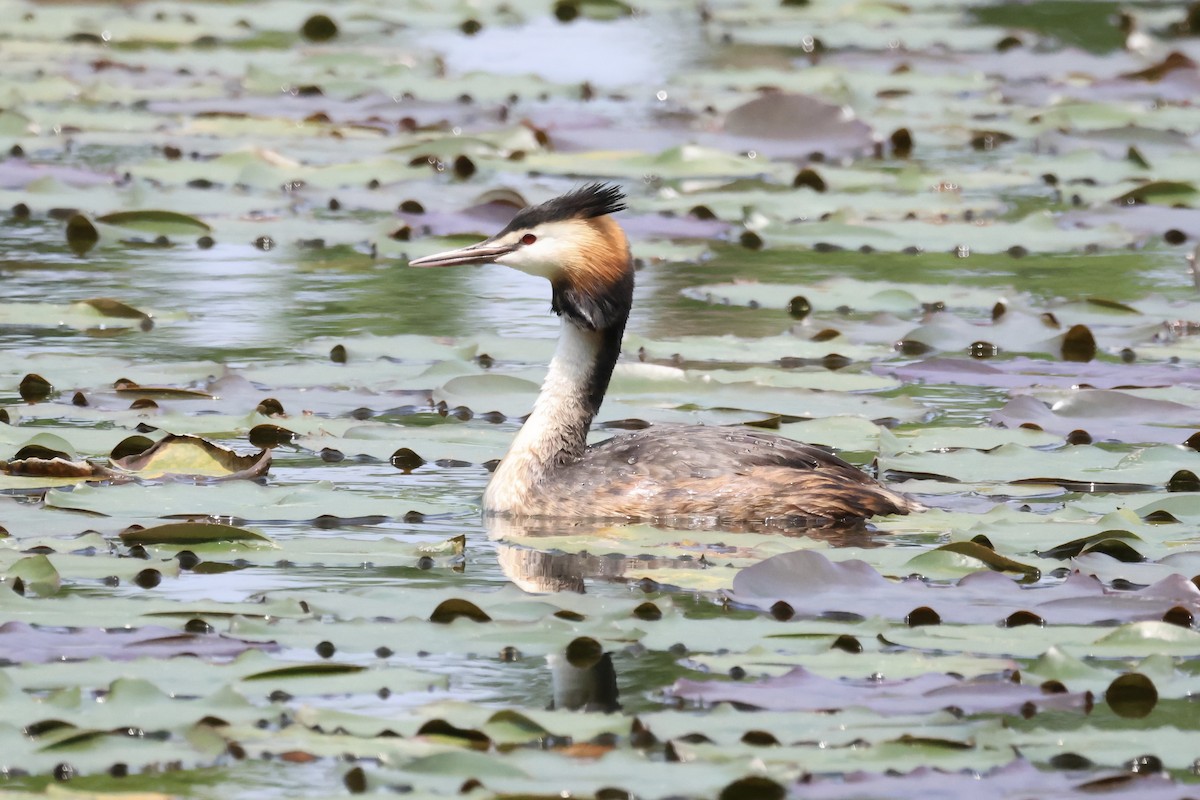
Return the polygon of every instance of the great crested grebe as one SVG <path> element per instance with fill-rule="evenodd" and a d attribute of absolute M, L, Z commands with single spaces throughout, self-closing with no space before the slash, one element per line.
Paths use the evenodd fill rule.
<path fill-rule="evenodd" d="M 496 515 L 573 518 L 705 518 L 723 521 L 802 519 L 809 521 L 845 522 L 880 514 L 905 514 L 922 506 L 885 487 L 860 470 L 824 450 L 775 435 L 739 428 L 691 425 L 655 427 L 620 435 L 589 448 L 585 439 L 609 385 L 632 304 L 634 273 L 628 242 L 620 226 L 609 216 L 626 208 L 621 190 L 614 185 L 592 184 L 519 212 L 501 232 L 480 243 L 410 261 L 410 266 L 427 267 L 495 263 L 549 279 L 552 289 L 552 308 L 561 318 L 561 337 L 535 405 L 491 479 L 484 496 L 484 511 Z"/>

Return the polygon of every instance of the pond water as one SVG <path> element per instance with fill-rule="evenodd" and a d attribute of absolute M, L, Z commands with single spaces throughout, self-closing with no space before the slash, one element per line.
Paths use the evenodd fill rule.
<path fill-rule="evenodd" d="M 1197 14 L 1172 4 L 706 3 L 515 2 L 466 6 L 353 2 L 66 4 L 1 0 L 0 59 L 0 369 L 0 577 L 0 784 L 14 796 L 145 791 L 196 797 L 288 797 L 400 791 L 420 796 L 746 797 L 1073 796 L 1185 797 L 1195 779 L 1200 551 L 1200 372 L 1192 253 L 1200 236 Z M 638 285 L 622 357 L 592 440 L 649 424 L 749 425 L 826 446 L 920 499 L 930 510 L 842 528 L 483 521 L 478 504 L 491 472 L 531 405 L 560 328 L 544 281 L 498 267 L 410 270 L 406 261 L 499 231 L 515 210 L 595 179 L 622 185 Z M 337 36 L 322 39 L 320 14 L 332 16 Z"/>

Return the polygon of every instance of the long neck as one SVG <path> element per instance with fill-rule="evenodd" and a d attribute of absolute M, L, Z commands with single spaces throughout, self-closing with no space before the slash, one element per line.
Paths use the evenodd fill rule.
<path fill-rule="evenodd" d="M 492 478 L 484 498 L 485 509 L 491 512 L 522 514 L 541 513 L 534 507 L 538 487 L 544 477 L 556 469 L 581 457 L 585 451 L 587 433 L 607 390 L 620 349 L 627 314 L 601 330 L 589 330 L 564 315 L 558 346 L 533 409 Z"/>

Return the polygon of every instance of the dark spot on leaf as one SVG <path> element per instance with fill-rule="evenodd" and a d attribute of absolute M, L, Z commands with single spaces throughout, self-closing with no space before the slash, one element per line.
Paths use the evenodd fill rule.
<path fill-rule="evenodd" d="M 1023 610 L 1019 610 L 1009 615 L 1004 621 L 1004 627 L 1013 628 L 1028 625 L 1033 625 L 1042 628 L 1045 624 L 1044 620 L 1037 614 Z"/>
<path fill-rule="evenodd" d="M 908 158 L 911 154 L 914 144 L 911 132 L 906 128 L 902 127 L 893 132 L 889 138 L 891 145 L 893 155 L 899 158 Z"/>
<path fill-rule="evenodd" d="M 907 356 L 917 356 L 925 354 L 932 350 L 931 346 L 916 340 L 906 339 L 896 342 L 895 349 L 900 353 Z"/>
<path fill-rule="evenodd" d="M 806 318 L 812 312 L 812 307 L 808 299 L 802 296 L 795 296 L 788 302 L 788 312 L 791 317 L 798 320 Z"/>
<path fill-rule="evenodd" d="M 262 251 L 271 251 L 275 246 L 275 241 L 269 236 L 264 235 L 256 238 L 253 242 L 253 246 Z"/>
<path fill-rule="evenodd" d="M 306 19 L 301 28 L 300 33 L 305 39 L 315 42 L 324 42 L 335 38 L 338 34 L 338 26 L 329 16 L 322 14 L 316 14 Z"/>
<path fill-rule="evenodd" d="M 453 170 L 456 177 L 465 180 L 474 175 L 477 169 L 473 161 L 467 155 L 458 155 L 453 162 Z"/>
<path fill-rule="evenodd" d="M 557 0 L 553 7 L 553 12 L 556 18 L 561 22 L 569 22 L 577 18 L 580 13 L 580 6 L 578 0 Z"/>
<path fill-rule="evenodd" d="M 602 644 L 590 637 L 578 637 L 570 642 L 565 649 L 565 656 L 569 664 L 578 669 L 589 669 L 597 664 L 604 654 Z"/>
<path fill-rule="evenodd" d="M 763 246 L 764 242 L 760 235 L 753 231 L 746 230 L 742 232 L 739 238 L 739 243 L 745 248 L 753 250 L 760 250 Z"/>
<path fill-rule="evenodd" d="M 735 781 L 722 788 L 717 800 L 782 800 L 786 797 L 787 793 L 784 787 L 769 778 L 760 776 L 749 776 Z"/>
<path fill-rule="evenodd" d="M 410 199 L 404 201 L 400 204 L 399 209 L 401 212 L 415 214 L 422 214 L 426 211 L 422 204 L 415 200 Z"/>
<path fill-rule="evenodd" d="M 841 336 L 841 332 L 835 329 L 829 328 L 820 330 L 809 339 L 815 342 L 828 342 Z"/>
<path fill-rule="evenodd" d="M 860 641 L 855 637 L 847 634 L 843 634 L 838 636 L 832 644 L 830 649 L 837 649 L 848 653 L 857 654 L 863 652 L 863 647 Z"/>
<path fill-rule="evenodd" d="M 408 474 L 427 463 L 424 459 L 412 450 L 408 448 L 400 448 L 394 452 L 390 458 L 390 464 L 406 474 Z"/>
<path fill-rule="evenodd" d="M 1163 772 L 1163 765 L 1160 758 L 1151 754 L 1137 756 L 1125 765 L 1129 772 L 1140 775 L 1145 774 L 1157 774 Z"/>
<path fill-rule="evenodd" d="M 197 239 L 196 243 L 199 249 L 206 250 L 212 248 L 216 242 L 211 236 L 205 235 Z"/>
<path fill-rule="evenodd" d="M 192 570 L 200 563 L 201 559 L 191 550 L 183 550 L 176 554 L 176 559 L 179 565 L 182 570 Z"/>
<path fill-rule="evenodd" d="M 38 374 L 31 373 L 24 376 L 19 385 L 18 390 L 22 399 L 28 402 L 39 402 L 46 399 L 53 393 L 54 389 L 50 382 Z"/>
<path fill-rule="evenodd" d="M 157 409 L 159 406 L 155 401 L 149 398 L 138 398 L 131 403 L 129 409 L 134 410 Z"/>
<path fill-rule="evenodd" d="M 1009 256 L 1013 258 L 1022 258 L 1028 255 L 1028 250 L 1024 247 L 1020 245 L 1013 245 L 1006 251 Z"/>
<path fill-rule="evenodd" d="M 490 622 L 491 618 L 477 606 L 469 601 L 456 598 L 451 598 L 438 605 L 429 618 L 432 623 L 447 624 L 459 618 L 464 617 L 478 623 Z"/>
<path fill-rule="evenodd" d="M 1073 771 L 1079 771 L 1091 769 L 1094 765 L 1094 762 L 1084 756 L 1070 752 L 1055 755 L 1050 758 L 1048 763 L 1052 768 Z M 1083 789 L 1083 786 L 1077 788 Z"/>
<path fill-rule="evenodd" d="M 11 207 L 11 213 L 14 220 L 25 220 L 29 218 L 31 214 L 31 211 L 28 205 L 24 203 L 18 203 Z"/>
<path fill-rule="evenodd" d="M 99 242 L 99 233 L 91 221 L 81 214 L 75 214 L 68 219 L 65 234 L 69 248 L 78 256 L 83 256 Z"/>
<path fill-rule="evenodd" d="M 1168 492 L 1200 492 L 1200 482 L 1195 473 L 1189 470 L 1179 470 L 1168 481 L 1166 487 Z"/>
<path fill-rule="evenodd" d="M 554 617 L 564 620 L 578 622 L 587 619 L 584 615 L 574 611 L 566 609 L 561 609 L 553 613 Z"/>
<path fill-rule="evenodd" d="M 162 574 L 157 569 L 149 568 L 137 573 L 134 578 L 134 583 L 144 589 L 154 588 L 160 584 L 162 579 Z"/>
<path fill-rule="evenodd" d="M 780 742 L 774 735 L 766 731 L 756 730 L 751 730 L 745 732 L 741 738 L 742 743 L 752 746 L 779 746 Z"/>
<path fill-rule="evenodd" d="M 365 772 L 361 766 L 355 766 L 344 774 L 343 779 L 343 783 L 348 791 L 353 794 L 359 794 L 367 792 L 367 778 Z"/>
<path fill-rule="evenodd" d="M 1196 451 L 1200 451 L 1200 432 L 1197 432 L 1188 437 L 1183 443 L 1186 446 Z"/>
<path fill-rule="evenodd" d="M 499 660 L 504 663 L 514 663 L 520 660 L 522 656 L 520 652 L 516 647 L 511 646 L 507 646 L 502 648 L 499 654 Z"/>
<path fill-rule="evenodd" d="M 257 413 L 266 416 L 284 416 L 284 410 L 281 403 L 278 399 L 269 397 L 261 401 L 256 408 Z"/>
<path fill-rule="evenodd" d="M 739 666 L 734 666 L 729 671 L 729 675 L 732 680 L 742 680 L 746 677 L 746 673 L 745 669 Z"/>
<path fill-rule="evenodd" d="M 835 371 L 844 368 L 852 363 L 851 359 L 838 353 L 830 353 L 821 359 L 821 363 L 824 368 L 831 371 Z"/>
<path fill-rule="evenodd" d="M 826 183 L 819 173 L 809 167 L 805 167 L 794 177 L 793 184 L 793 188 L 808 188 L 820 193 L 826 191 L 827 187 Z"/>
<path fill-rule="evenodd" d="M 1162 620 L 1167 623 L 1190 629 L 1194 623 L 1194 616 L 1190 610 L 1182 606 L 1175 606 L 1164 613 Z"/>
<path fill-rule="evenodd" d="M 64 763 L 58 763 L 53 770 L 53 776 L 55 780 L 64 782 L 72 779 L 75 775 L 75 769 L 70 764 Z"/>
<path fill-rule="evenodd" d="M 1071 327 L 1064 336 L 1061 347 L 1062 358 L 1066 361 L 1075 362 L 1090 362 L 1096 355 L 1096 344 L 1093 334 L 1086 325 L 1076 324 Z"/>
<path fill-rule="evenodd" d="M 1167 244 L 1174 245 L 1180 245 L 1187 241 L 1187 235 L 1181 231 L 1176 229 L 1167 230 L 1163 235 L 1164 240 Z"/>
<path fill-rule="evenodd" d="M 469 19 L 460 24 L 460 29 L 465 35 L 472 36 L 478 33 L 483 27 L 482 23 L 474 19 Z"/>
<path fill-rule="evenodd" d="M 348 357 L 347 351 L 344 345 L 340 344 L 332 346 L 330 353 L 330 359 L 332 362 L 342 364 L 347 363 Z"/>
<path fill-rule="evenodd" d="M 213 627 L 203 619 L 198 618 L 194 618 L 187 621 L 184 626 L 185 632 L 195 634 L 210 634 L 214 632 Z"/>
<path fill-rule="evenodd" d="M 299 434 L 277 425 L 269 424 L 261 424 L 255 426 L 249 431 L 248 438 L 251 444 L 262 449 L 268 449 L 290 444 L 298 438 Z"/>
<path fill-rule="evenodd" d="M 971 344 L 968 349 L 968 353 L 972 358 L 981 359 L 986 359 L 994 357 L 999 354 L 999 349 L 996 345 L 983 341 L 976 341 Z"/>
<path fill-rule="evenodd" d="M 1142 674 L 1133 672 L 1124 674 L 1113 680 L 1105 692 L 1105 700 L 1114 713 L 1123 718 L 1143 718 L 1151 713 L 1158 701 L 1158 692 L 1152 681 Z"/>
<path fill-rule="evenodd" d="M 1014 48 L 1023 46 L 1022 40 L 1012 35 L 1008 35 L 999 40 L 995 45 L 995 49 L 999 52 L 1005 52 Z"/>
<path fill-rule="evenodd" d="M 1067 434 L 1065 438 L 1066 443 L 1072 445 L 1085 445 L 1092 444 L 1093 440 L 1091 436 L 1087 431 L 1080 429 L 1076 429 Z"/>
<path fill-rule="evenodd" d="M 708 221 L 717 219 L 717 215 L 708 207 L 704 205 L 698 205 L 691 208 L 688 212 L 689 215 L 698 220 Z"/>
<path fill-rule="evenodd" d="M 335 449 L 326 447 L 321 449 L 319 455 L 322 461 L 326 463 L 337 463 L 343 461 L 345 457 L 344 453 Z"/>
<path fill-rule="evenodd" d="M 1136 352 L 1130 348 L 1126 347 L 1120 351 L 1119 355 L 1123 363 L 1133 363 L 1136 359 Z"/>
<path fill-rule="evenodd" d="M 646 601 L 636 607 L 632 612 L 634 616 L 640 619 L 650 621 L 656 621 L 661 619 L 663 615 L 659 607 L 652 602 Z"/>
<path fill-rule="evenodd" d="M 930 607 L 922 606 L 913 610 L 906 615 L 905 620 L 906 624 L 910 627 L 915 627 L 929 625 L 937 625 L 941 623 L 940 615 Z"/>
<path fill-rule="evenodd" d="M 790 620 L 794 615 L 794 610 L 791 605 L 781 600 L 773 604 L 770 608 L 770 613 L 776 620 L 785 621 Z"/>

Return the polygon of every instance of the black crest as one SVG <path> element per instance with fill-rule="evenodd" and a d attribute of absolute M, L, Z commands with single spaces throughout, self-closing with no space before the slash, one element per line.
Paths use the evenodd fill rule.
<path fill-rule="evenodd" d="M 574 219 L 589 219 L 619 212 L 626 208 L 624 194 L 620 187 L 612 184 L 592 183 L 541 204 L 527 207 L 518 212 L 503 232 L 531 228 L 544 223 Z"/>

